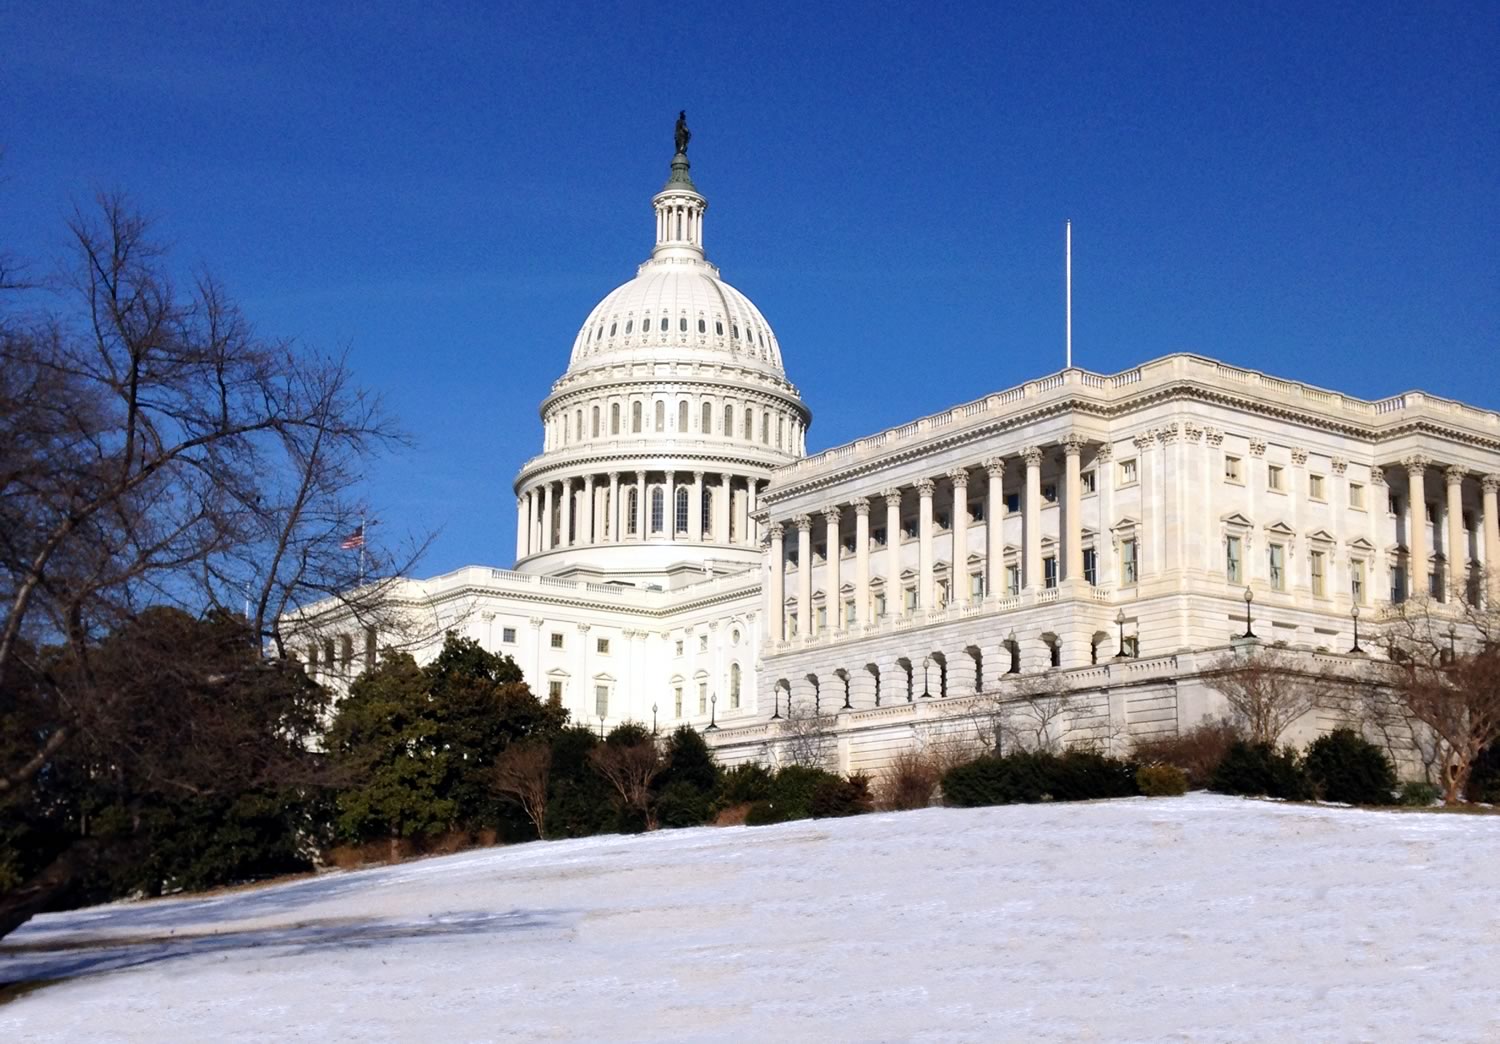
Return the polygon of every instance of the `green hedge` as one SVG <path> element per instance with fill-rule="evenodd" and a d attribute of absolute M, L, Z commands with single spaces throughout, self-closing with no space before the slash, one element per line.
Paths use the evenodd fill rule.
<path fill-rule="evenodd" d="M 1031 803 L 1051 800 L 1066 801 L 1133 796 L 1139 794 L 1134 764 L 1091 752 L 1070 751 L 1060 755 L 1043 752 L 1024 752 L 1001 756 L 986 756 L 951 769 L 943 776 L 942 787 L 947 804 L 960 807 L 973 807 L 1012 803 Z"/>

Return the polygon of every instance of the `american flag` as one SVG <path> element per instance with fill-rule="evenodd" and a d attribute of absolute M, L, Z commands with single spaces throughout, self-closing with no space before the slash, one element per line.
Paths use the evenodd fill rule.
<path fill-rule="evenodd" d="M 362 549 L 365 545 L 365 524 L 361 523 L 357 529 L 342 539 L 340 548 L 346 550 Z"/>

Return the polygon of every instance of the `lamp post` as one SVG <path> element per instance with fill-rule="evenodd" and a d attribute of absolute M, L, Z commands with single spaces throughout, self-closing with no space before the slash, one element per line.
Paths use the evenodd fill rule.
<path fill-rule="evenodd" d="M 1456 640 L 1456 624 L 1450 623 L 1448 630 L 1448 663 L 1454 663 L 1456 656 L 1455 642 Z"/>
<path fill-rule="evenodd" d="M 1253 632 L 1251 618 L 1251 610 L 1254 597 L 1252 589 L 1247 585 L 1244 590 L 1243 595 L 1245 606 L 1246 631 L 1242 637 L 1246 639 L 1253 639 L 1257 637 Z"/>
<path fill-rule="evenodd" d="M 774 699 L 773 715 L 771 720 L 777 720 L 782 717 L 779 710 L 779 700 L 780 690 L 779 685 L 773 687 Z"/>
<path fill-rule="evenodd" d="M 658 704 L 654 702 L 652 707 L 653 715 L 653 723 L 652 732 L 653 736 L 657 735 L 657 726 Z"/>
<path fill-rule="evenodd" d="M 1353 644 L 1350 651 L 1351 654 L 1361 654 L 1363 651 L 1359 643 L 1359 635 L 1358 626 L 1360 610 L 1358 605 L 1354 605 L 1351 610 L 1351 616 L 1353 627 Z"/>
<path fill-rule="evenodd" d="M 929 678 L 930 656 L 924 656 L 923 664 L 924 670 L 924 691 L 921 697 L 923 699 L 931 699 L 929 688 Z"/>
<path fill-rule="evenodd" d="M 711 713 L 711 720 L 709 726 L 706 727 L 705 731 L 715 731 L 719 728 L 716 724 L 716 704 L 717 698 L 716 693 L 710 695 Z"/>
<path fill-rule="evenodd" d="M 1126 621 L 1126 615 L 1121 607 L 1118 611 L 1115 619 L 1118 629 L 1118 644 L 1117 653 L 1114 658 L 1123 660 L 1126 656 L 1124 642 L 1123 628 Z"/>
<path fill-rule="evenodd" d="M 1017 643 L 1015 631 L 1013 627 L 1008 634 L 1006 645 L 1011 658 L 1011 664 L 1007 673 L 1015 674 L 1020 672 L 1020 663 L 1019 648 Z"/>
<path fill-rule="evenodd" d="M 602 741 L 605 737 L 605 716 L 601 714 L 599 717 L 600 723 L 600 737 Z"/>

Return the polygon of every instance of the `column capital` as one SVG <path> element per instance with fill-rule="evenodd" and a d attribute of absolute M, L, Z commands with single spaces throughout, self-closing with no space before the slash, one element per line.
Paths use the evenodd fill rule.
<path fill-rule="evenodd" d="M 1375 486 L 1386 486 L 1387 484 L 1384 468 L 1379 464 L 1370 465 L 1369 472 L 1370 483 Z"/>
<path fill-rule="evenodd" d="M 1041 448 L 1037 446 L 1031 446 L 1024 449 L 1021 454 L 1025 464 L 1029 468 L 1039 468 L 1042 462 L 1043 456 L 1043 452 Z"/>
<path fill-rule="evenodd" d="M 1334 473 L 1340 475 L 1345 474 L 1348 466 L 1348 462 L 1345 458 L 1338 456 L 1333 456 L 1330 461 L 1331 467 Z"/>
<path fill-rule="evenodd" d="M 545 622 L 543 618 L 535 617 L 531 617 L 528 622 L 532 628 L 539 629 Z"/>
<path fill-rule="evenodd" d="M 969 480 L 969 472 L 967 468 L 959 467 L 946 472 L 946 476 L 955 487 L 959 487 L 966 488 Z"/>
<path fill-rule="evenodd" d="M 1155 440 L 1154 430 L 1149 429 L 1134 436 L 1132 440 L 1135 447 L 1138 451 L 1144 451 L 1150 448 Z"/>
<path fill-rule="evenodd" d="M 1095 453 L 1095 461 L 1102 463 L 1111 461 L 1113 456 L 1113 442 L 1106 440 L 1100 444 Z"/>
<path fill-rule="evenodd" d="M 1267 443 L 1263 438 L 1255 437 L 1251 437 L 1248 441 L 1248 446 L 1250 454 L 1255 457 L 1263 457 L 1267 448 Z"/>
<path fill-rule="evenodd" d="M 1219 428 L 1212 426 L 1206 426 L 1203 431 L 1207 444 L 1213 447 L 1220 447 L 1223 442 L 1225 433 Z"/>
<path fill-rule="evenodd" d="M 784 530 L 784 525 L 780 522 L 773 522 L 768 524 L 767 529 L 767 536 L 773 539 L 779 539 L 783 536 Z"/>
<path fill-rule="evenodd" d="M 1481 487 L 1483 492 L 1489 494 L 1500 492 L 1500 474 L 1487 474 L 1481 477 Z"/>
<path fill-rule="evenodd" d="M 914 485 L 920 497 L 925 498 L 932 498 L 935 488 L 935 482 L 929 478 L 923 478 L 916 481 Z"/>
<path fill-rule="evenodd" d="M 850 501 L 856 516 L 868 516 L 870 512 L 871 507 L 869 499 L 865 497 L 859 497 Z"/>
<path fill-rule="evenodd" d="M 1431 464 L 1430 458 L 1420 454 L 1413 454 L 1402 459 L 1401 464 L 1405 467 L 1409 474 L 1414 474 L 1422 472 Z"/>
<path fill-rule="evenodd" d="M 841 514 L 840 508 L 836 505 L 830 505 L 822 509 L 821 513 L 824 517 L 826 523 L 834 525 L 838 524 Z"/>
<path fill-rule="evenodd" d="M 813 525 L 812 517 L 807 514 L 801 514 L 794 517 L 792 521 L 800 533 L 810 533 Z"/>
<path fill-rule="evenodd" d="M 983 466 L 990 477 L 997 478 L 1003 478 L 1005 471 L 1005 464 L 1003 458 L 995 457 L 985 461 Z"/>
<path fill-rule="evenodd" d="M 579 623 L 576 625 L 579 632 L 585 634 L 590 630 L 592 625 L 588 623 Z"/>
<path fill-rule="evenodd" d="M 1079 456 L 1086 445 L 1087 441 L 1083 436 L 1076 433 L 1069 433 L 1063 440 L 1064 456 Z"/>
<path fill-rule="evenodd" d="M 902 500 L 902 494 L 899 488 L 894 488 L 883 491 L 882 495 L 888 507 L 900 508 Z"/>
<path fill-rule="evenodd" d="M 1448 485 L 1459 485 L 1467 476 L 1467 471 L 1462 466 L 1456 465 L 1449 465 L 1444 472 L 1446 481 Z"/>
<path fill-rule="evenodd" d="M 1155 430 L 1156 439 L 1164 445 L 1166 445 L 1176 441 L 1180 434 L 1180 428 L 1179 423 L 1174 421 Z"/>
<path fill-rule="evenodd" d="M 1298 447 L 1293 447 L 1290 451 L 1290 458 L 1292 463 L 1296 466 L 1302 466 L 1306 464 L 1309 456 L 1309 452 L 1306 448 Z"/>
<path fill-rule="evenodd" d="M 618 483 L 619 478 L 621 473 L 618 471 L 611 471 L 607 473 L 612 483 Z"/>
<path fill-rule="evenodd" d="M 694 483 L 701 484 L 706 473 L 702 471 L 693 471 Z"/>
<path fill-rule="evenodd" d="M 1204 434 L 1205 429 L 1191 420 L 1184 423 L 1183 431 L 1186 441 L 1196 444 L 1200 442 Z"/>

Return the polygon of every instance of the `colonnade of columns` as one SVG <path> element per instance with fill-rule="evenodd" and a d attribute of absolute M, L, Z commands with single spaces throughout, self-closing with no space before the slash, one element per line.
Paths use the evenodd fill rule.
<path fill-rule="evenodd" d="M 1464 524 L 1464 484 L 1472 477 L 1466 468 L 1455 465 L 1442 467 L 1446 495 L 1443 505 L 1446 533 L 1440 526 L 1435 513 L 1431 519 L 1434 537 L 1440 538 L 1444 546 L 1446 573 L 1441 589 L 1445 601 L 1462 599 L 1468 589 L 1471 558 L 1467 529 Z M 1437 464 L 1424 454 L 1413 454 L 1400 461 L 1408 476 L 1408 502 L 1406 514 L 1406 537 L 1408 568 L 1408 592 L 1413 595 L 1426 594 L 1434 549 L 1429 543 L 1427 501 L 1427 472 Z M 1489 567 L 1488 587 L 1484 593 L 1491 606 L 1500 602 L 1500 473 L 1478 476 L 1481 494 L 1482 559 Z"/>
<path fill-rule="evenodd" d="M 588 474 L 550 480 L 525 490 L 517 499 L 516 560 L 562 548 L 655 540 L 700 542 L 749 547 L 759 546 L 760 536 L 755 518 L 762 478 L 724 472 L 641 470 L 628 472 L 612 471 L 604 475 Z M 687 491 L 686 520 L 677 517 L 678 491 Z M 653 493 L 661 493 L 660 513 L 653 511 Z M 705 490 L 709 493 L 709 511 L 703 512 Z"/>
<path fill-rule="evenodd" d="M 841 560 L 844 514 L 854 515 L 854 626 L 862 627 L 873 621 L 871 555 L 882 565 L 888 611 L 894 610 L 903 594 L 902 571 L 903 506 L 915 495 L 917 558 L 916 611 L 934 608 L 938 600 L 935 553 L 937 477 L 922 477 L 880 493 L 885 504 L 883 545 L 873 539 L 870 526 L 871 498 L 861 497 L 821 509 L 825 544 L 827 628 L 834 631 L 846 630 Z M 770 546 L 767 592 L 768 640 L 781 641 L 787 637 L 785 620 L 786 546 L 791 528 L 796 532 L 796 613 L 801 633 L 808 633 L 813 604 L 813 515 L 804 514 L 768 523 Z M 1087 440 L 1071 434 L 1061 442 L 1064 478 L 1059 532 L 1062 547 L 1057 584 L 1084 582 L 1081 459 Z M 1045 448 L 1033 445 L 1018 454 L 1024 470 L 1020 588 L 1030 591 L 1044 586 L 1041 515 L 1043 502 L 1042 469 Z M 986 527 L 982 590 L 991 598 L 1006 590 L 1003 531 L 1005 456 L 994 456 L 980 463 L 987 478 L 982 525 Z M 963 465 L 941 475 L 950 493 L 951 562 L 949 566 L 949 603 L 966 604 L 972 599 L 968 573 L 970 513 L 969 487 L 971 467 Z M 1095 544 L 1101 560 L 1105 557 L 1102 541 Z"/>

